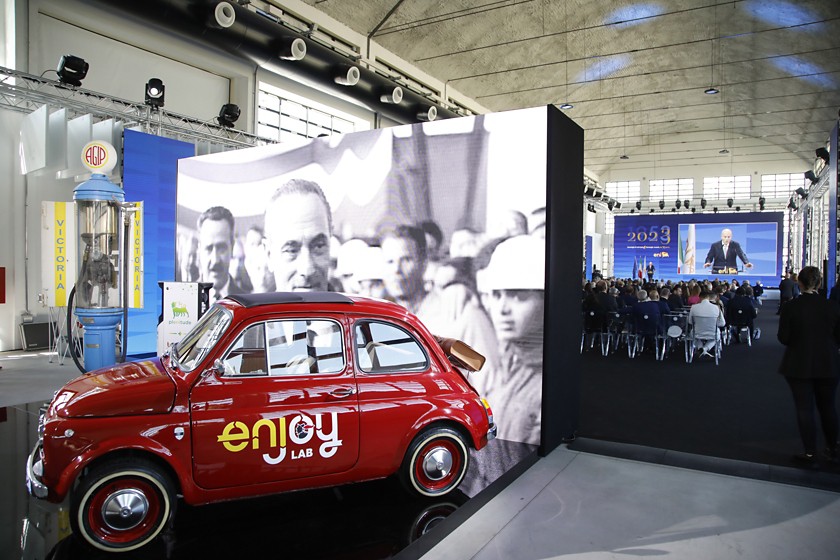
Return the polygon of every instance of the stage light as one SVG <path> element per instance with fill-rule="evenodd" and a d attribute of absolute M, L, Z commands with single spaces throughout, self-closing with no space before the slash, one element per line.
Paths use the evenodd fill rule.
<path fill-rule="evenodd" d="M 622 205 L 623 204 L 619 201 L 615 201 L 615 207 L 616 209 L 620 209 Z"/>
<path fill-rule="evenodd" d="M 641 201 L 637 201 L 635 205 L 635 206 L 637 210 L 641 210 L 642 204 L 642 202 Z"/>
<path fill-rule="evenodd" d="M 660 200 L 658 205 L 659 207 L 659 209 L 664 209 L 665 205 L 665 201 L 664 200 Z"/>
<path fill-rule="evenodd" d="M 766 201 L 765 197 L 760 197 L 759 200 L 759 208 L 760 210 L 764 210 Z"/>
<path fill-rule="evenodd" d="M 584 192 L 585 196 L 594 197 L 595 193 L 595 187 L 585 186 L 584 188 Z"/>
<path fill-rule="evenodd" d="M 593 204 L 589 203 L 591 204 L 587 204 L 587 211 L 592 213 L 596 213 L 596 210 Z"/>
<path fill-rule="evenodd" d="M 706 208 L 707 204 L 707 203 L 706 199 L 702 198 L 700 202 L 701 208 L 704 209 Z"/>
<path fill-rule="evenodd" d="M 685 199 L 683 202 L 683 206 L 686 208 L 688 208 L 690 205 L 690 201 L 689 199 Z"/>
<path fill-rule="evenodd" d="M 735 211 L 738 212 L 740 211 L 740 206 L 735 206 Z"/>
<path fill-rule="evenodd" d="M 568 110 L 573 108 L 575 106 L 567 102 L 564 103 L 560 105 L 560 107 L 561 110 Z"/>
<path fill-rule="evenodd" d="M 816 156 L 824 160 L 824 161 L 828 165 L 830 156 L 828 151 L 825 147 L 821 147 L 816 149 Z"/>
<path fill-rule="evenodd" d="M 696 208 L 694 207 L 692 207 L 691 210 L 692 213 L 695 213 L 696 212 Z"/>
<path fill-rule="evenodd" d="M 731 208 L 733 205 L 734 201 L 732 198 L 728 198 L 726 202 L 728 207 Z"/>
<path fill-rule="evenodd" d="M 631 208 L 630 212 L 631 214 L 635 213 L 635 209 Z"/>
<path fill-rule="evenodd" d="M 714 95 L 719 93 L 719 90 L 716 88 L 712 86 L 703 91 L 705 92 L 703 93 L 710 95 Z"/>
<path fill-rule="evenodd" d="M 280 49 L 278 55 L 282 60 L 298 61 L 303 59 L 307 53 L 307 46 L 305 42 L 302 38 L 284 38 L 280 44 Z"/>
<path fill-rule="evenodd" d="M 346 86 L 355 86 L 360 80 L 361 76 L 359 68 L 355 66 L 341 65 L 337 68 L 337 72 L 334 78 L 335 83 Z"/>
<path fill-rule="evenodd" d="M 787 208 L 793 210 L 797 210 L 797 206 L 794 197 L 791 197 L 787 206 Z"/>
<path fill-rule="evenodd" d="M 795 192 L 797 194 L 802 198 L 806 198 L 807 197 L 807 193 L 805 189 L 802 187 L 800 187 L 796 189 Z"/>
<path fill-rule="evenodd" d="M 811 183 L 815 183 L 819 180 L 818 179 L 812 170 L 809 170 L 804 173 L 805 178 L 809 180 Z"/>
<path fill-rule="evenodd" d="M 397 86 L 392 89 L 385 91 L 380 97 L 381 102 L 389 104 L 400 104 L 403 98 L 404 94 L 403 89 L 399 86 Z"/>
<path fill-rule="evenodd" d="M 611 200 L 610 199 L 607 203 L 607 206 L 610 211 L 612 211 L 613 210 L 615 205 L 615 201 Z"/>
<path fill-rule="evenodd" d="M 713 212 L 716 213 L 718 212 L 718 208 L 717 207 L 713 207 Z"/>
<path fill-rule="evenodd" d="M 154 108 L 159 108 L 164 106 L 165 98 L 165 86 L 160 78 L 152 78 L 147 83 L 145 87 L 145 104 L 146 104 Z"/>
<path fill-rule="evenodd" d="M 656 210 L 652 208 L 648 211 L 651 213 L 654 213 L 655 211 Z"/>
<path fill-rule="evenodd" d="M 238 105 L 232 104 L 226 104 L 221 107 L 217 120 L 219 124 L 224 127 L 230 128 L 239 118 L 241 111 Z"/>
<path fill-rule="evenodd" d="M 675 202 L 675 206 L 677 209 L 681 208 L 682 204 L 682 201 L 678 199 Z"/>
<path fill-rule="evenodd" d="M 437 117 L 437 110 L 436 106 L 431 106 L 424 110 L 425 111 L 420 111 L 417 115 L 418 120 L 425 121 L 430 121 L 428 122 L 434 121 Z"/>
<path fill-rule="evenodd" d="M 60 82 L 66 84 L 77 87 L 81 85 L 81 81 L 85 78 L 89 68 L 89 64 L 82 58 L 72 55 L 63 55 L 60 59 L 56 70 Z"/>

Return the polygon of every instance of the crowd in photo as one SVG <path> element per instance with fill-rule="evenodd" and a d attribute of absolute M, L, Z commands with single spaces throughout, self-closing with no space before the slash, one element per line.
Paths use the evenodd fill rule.
<path fill-rule="evenodd" d="M 477 232 L 467 228 L 455 229 L 448 237 L 434 220 L 381 226 L 374 236 L 343 239 L 335 232 L 331 207 L 316 183 L 293 178 L 278 189 L 266 205 L 263 225 L 250 225 L 242 236 L 232 215 L 224 206 L 212 206 L 198 216 L 194 237 L 183 241 L 179 256 L 179 276 L 181 280 L 213 283 L 209 291 L 211 303 L 229 294 L 277 291 L 337 291 L 382 299 L 398 303 L 419 317 L 434 335 L 462 340 L 486 357 L 485 367 L 469 381 L 493 403 L 495 415 L 504 419 L 499 438 L 537 445 L 540 431 L 545 260 L 545 212 L 540 207 L 528 216 L 512 209 L 489 221 L 488 232 Z"/>

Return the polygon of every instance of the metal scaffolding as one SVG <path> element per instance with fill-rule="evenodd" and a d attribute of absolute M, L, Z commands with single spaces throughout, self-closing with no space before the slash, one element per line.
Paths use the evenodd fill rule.
<path fill-rule="evenodd" d="M 99 93 L 67 85 L 60 82 L 6 68 L 0 66 L 0 106 L 28 114 L 44 105 L 68 111 L 69 116 L 74 117 L 90 114 L 97 121 L 112 119 L 124 122 L 125 128 L 135 128 L 151 134 L 191 142 L 209 142 L 229 148 L 238 148 L 269 144 L 276 142 L 249 133 L 155 108 L 150 106 L 104 95 Z"/>

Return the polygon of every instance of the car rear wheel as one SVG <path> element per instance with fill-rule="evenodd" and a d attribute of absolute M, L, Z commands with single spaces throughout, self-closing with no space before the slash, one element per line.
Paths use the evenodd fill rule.
<path fill-rule="evenodd" d="M 456 488 L 462 480 L 468 468 L 469 456 L 463 437 L 454 429 L 442 427 L 436 427 L 424 431 L 413 440 L 406 453 L 400 473 L 400 478 L 406 488 L 412 493 L 428 497 L 442 496 Z"/>
<path fill-rule="evenodd" d="M 175 495 L 174 485 L 169 477 L 151 462 L 143 459 L 119 459 L 93 468 L 82 480 L 71 496 L 71 523 L 74 531 L 95 548 L 112 552 L 126 552 L 142 547 L 154 539 L 168 523 L 174 511 Z"/>

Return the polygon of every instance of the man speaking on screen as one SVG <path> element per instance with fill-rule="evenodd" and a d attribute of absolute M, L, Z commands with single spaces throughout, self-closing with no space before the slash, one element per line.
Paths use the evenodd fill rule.
<path fill-rule="evenodd" d="M 712 243 L 704 263 L 704 268 L 712 267 L 712 274 L 737 274 L 737 259 L 739 258 L 744 264 L 744 268 L 752 268 L 752 265 L 738 242 L 732 240 L 732 231 L 726 228 L 721 231 L 721 241 Z"/>

